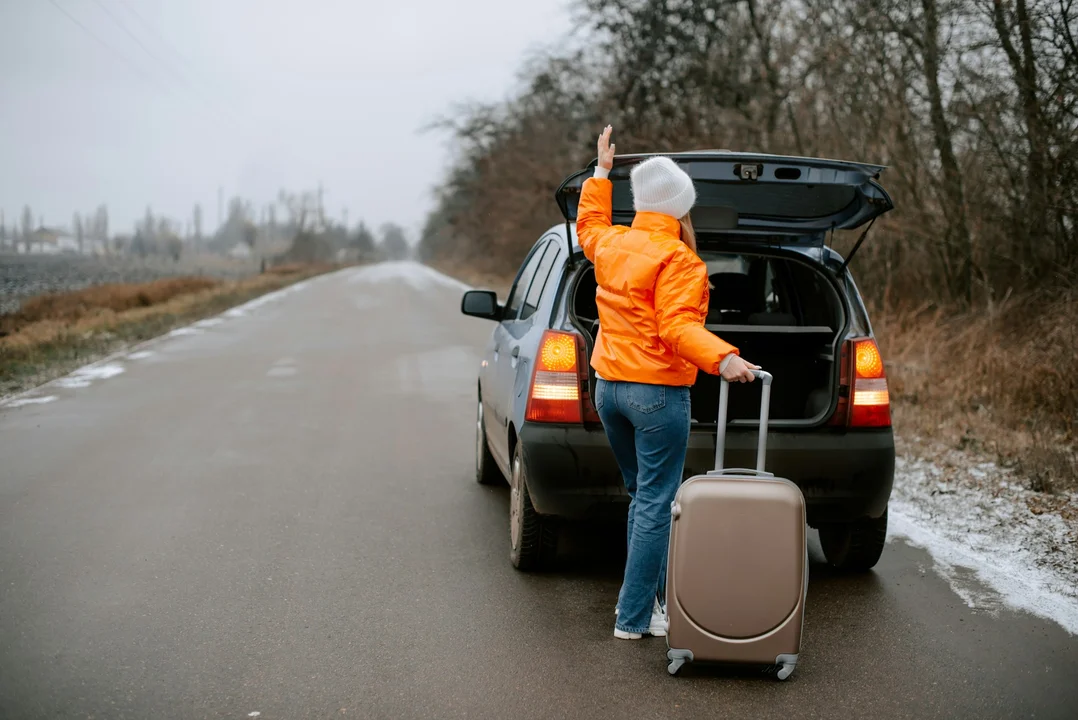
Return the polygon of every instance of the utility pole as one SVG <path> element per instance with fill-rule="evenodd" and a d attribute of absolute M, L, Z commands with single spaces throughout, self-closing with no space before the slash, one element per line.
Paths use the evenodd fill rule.
<path fill-rule="evenodd" d="M 218 193 L 217 216 L 217 227 L 219 233 L 223 224 L 223 187 L 219 186 Z"/>
<path fill-rule="evenodd" d="M 324 230 L 325 226 L 324 205 L 323 201 L 324 195 L 323 185 L 319 181 L 318 192 L 318 217 L 321 230 Z"/>

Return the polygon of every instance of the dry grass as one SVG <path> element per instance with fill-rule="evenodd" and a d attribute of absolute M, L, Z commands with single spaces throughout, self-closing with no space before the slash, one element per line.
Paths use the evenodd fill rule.
<path fill-rule="evenodd" d="M 136 284 L 106 284 L 75 291 L 51 293 L 31 298 L 23 303 L 17 312 L 0 316 L 0 335 L 11 335 L 38 323 L 49 321 L 73 323 L 84 317 L 103 311 L 121 313 L 136 308 L 159 305 L 175 297 L 203 291 L 220 285 L 220 280 L 198 277 L 177 277 Z"/>
<path fill-rule="evenodd" d="M 18 312 L 0 317 L 0 329 L 7 332 L 0 339 L 0 396 L 20 391 L 62 375 L 74 368 L 127 346 L 159 335 L 177 327 L 221 312 L 233 306 L 333 268 L 295 266 L 238 281 L 224 281 L 202 278 L 175 278 L 137 284 L 100 286 L 72 292 L 51 294 L 28 300 Z"/>
<path fill-rule="evenodd" d="M 328 264 L 313 264 L 287 263 L 267 268 L 265 273 L 276 275 L 288 275 L 302 272 L 313 273 L 327 272 L 336 268 L 339 266 Z"/>
<path fill-rule="evenodd" d="M 1017 464 L 1036 492 L 1078 491 L 1078 468 L 1075 451 L 1075 426 L 1078 408 L 1078 297 L 1069 295 L 1058 298 L 1014 297 L 978 313 L 948 313 L 938 310 L 916 309 L 873 313 L 874 325 L 886 358 L 899 430 L 905 435 L 912 432 L 963 447 L 970 446 L 997 455 L 1004 463 Z"/>

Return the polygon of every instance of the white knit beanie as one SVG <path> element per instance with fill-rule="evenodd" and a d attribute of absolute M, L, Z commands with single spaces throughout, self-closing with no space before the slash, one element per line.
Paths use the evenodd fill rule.
<path fill-rule="evenodd" d="M 630 173 L 631 188 L 634 202 L 634 207 L 637 212 L 654 212 L 669 215 L 679 219 L 689 213 L 696 200 L 696 193 L 691 177 L 667 157 L 659 156 L 647 160 L 635 166 Z"/>

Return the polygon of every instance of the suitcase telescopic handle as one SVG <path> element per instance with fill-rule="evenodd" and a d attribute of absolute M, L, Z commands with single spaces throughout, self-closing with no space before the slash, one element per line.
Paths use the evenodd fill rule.
<path fill-rule="evenodd" d="M 750 371 L 762 383 L 761 396 L 760 425 L 757 453 L 756 472 L 764 472 L 768 421 L 769 417 L 770 391 L 773 375 L 761 369 Z M 717 423 L 715 471 L 723 470 L 727 416 L 729 397 L 729 382 L 720 376 L 720 396 Z"/>

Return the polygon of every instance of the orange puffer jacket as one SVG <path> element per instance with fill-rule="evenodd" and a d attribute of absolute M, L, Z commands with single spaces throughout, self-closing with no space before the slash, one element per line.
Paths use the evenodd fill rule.
<path fill-rule="evenodd" d="M 680 240 L 680 222 L 671 216 L 650 212 L 637 212 L 631 227 L 612 225 L 612 184 L 608 179 L 593 177 L 584 182 L 578 207 L 577 231 L 579 242 L 587 258 L 594 264 L 598 287 L 596 296 L 600 327 L 591 363 L 598 375 L 607 380 L 674 386 L 691 386 L 695 381 L 698 368 L 715 375 L 724 356 L 739 351 L 704 328 L 709 298 L 707 269 L 703 261 Z"/>

